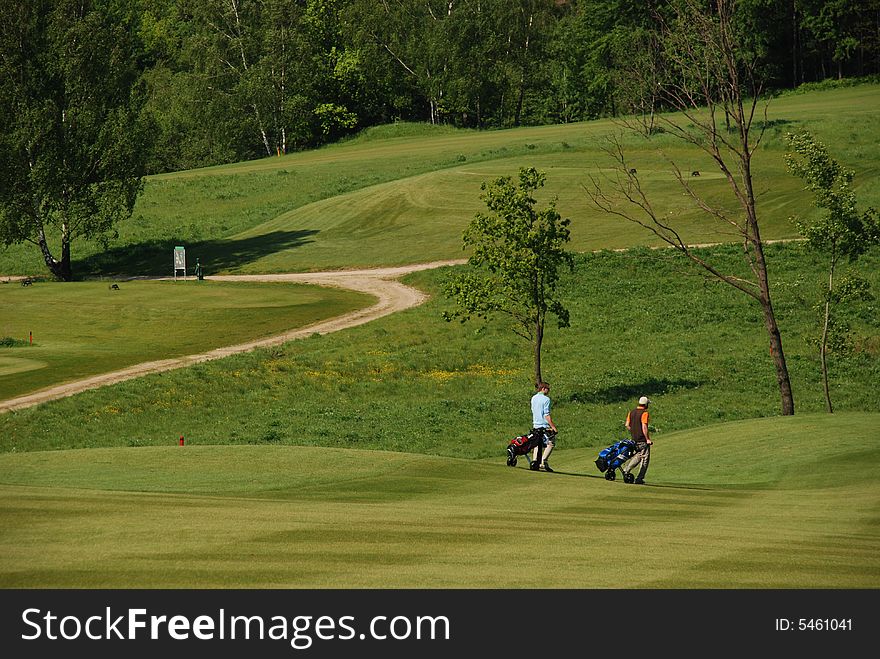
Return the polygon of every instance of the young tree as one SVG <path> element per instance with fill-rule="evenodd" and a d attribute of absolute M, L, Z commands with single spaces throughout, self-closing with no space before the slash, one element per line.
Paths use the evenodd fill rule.
<path fill-rule="evenodd" d="M 663 106 L 677 110 L 677 114 L 658 114 L 657 121 L 666 132 L 708 154 L 723 176 L 734 199 L 736 211 L 731 211 L 702 197 L 686 175 L 673 163 L 673 172 L 682 189 L 705 214 L 725 231 L 731 232 L 742 246 L 742 254 L 751 277 L 723 271 L 689 246 L 667 214 L 654 208 L 639 179 L 636 168 L 630 166 L 620 142 L 614 142 L 609 154 L 617 161 L 619 176 L 610 180 L 611 192 L 603 191 L 597 180 L 589 192 L 592 201 L 601 209 L 641 225 L 715 277 L 754 299 L 761 307 L 777 377 L 783 415 L 794 414 L 794 400 L 780 332 L 771 297 L 771 290 L 752 177 L 752 162 L 767 123 L 760 123 L 755 136 L 753 130 L 761 101 L 762 83 L 758 72 L 761 59 L 761 45 L 752 33 L 743 15 L 737 12 L 737 0 L 716 0 L 708 11 L 699 0 L 678 0 L 671 22 L 661 21 L 660 35 L 664 60 L 659 68 L 663 73 L 658 89 Z"/>
<path fill-rule="evenodd" d="M 140 104 L 131 29 L 119 22 L 106 2 L 65 0 L 4 3 L 0 28 L 0 238 L 6 245 L 28 241 L 39 248 L 47 268 L 58 280 L 71 280 L 71 245 L 77 238 L 101 238 L 112 232 L 116 223 L 130 216 L 140 189 L 146 150 L 146 132 L 138 122 Z"/>
<path fill-rule="evenodd" d="M 469 262 L 476 272 L 456 277 L 445 285 L 444 294 L 456 302 L 457 310 L 443 314 L 447 321 L 457 318 L 464 322 L 473 317 L 488 318 L 497 314 L 507 316 L 515 334 L 531 342 L 533 348 L 535 384 L 542 381 L 541 354 L 547 313 L 556 317 L 560 328 L 569 326 L 569 314 L 559 298 L 557 288 L 562 267 L 573 268 L 573 255 L 563 248 L 570 239 L 569 220 L 561 218 L 552 200 L 544 210 L 536 210 L 534 192 L 545 184 L 545 174 L 532 168 L 521 168 L 519 174 L 519 183 L 514 183 L 510 177 L 502 177 L 482 185 L 482 197 L 491 213 L 478 213 L 465 232 L 463 238 L 464 246 L 473 248 Z"/>
<path fill-rule="evenodd" d="M 820 359 L 826 408 L 829 413 L 833 412 L 829 386 L 827 355 L 830 341 L 841 336 L 833 330 L 840 324 L 835 320 L 834 308 L 842 302 L 865 297 L 869 294 L 867 282 L 860 278 L 851 277 L 835 283 L 836 270 L 842 258 L 853 262 L 872 247 L 880 243 L 880 225 L 876 211 L 872 208 L 862 211 L 858 210 L 854 191 L 850 188 L 855 172 L 845 168 L 828 154 L 826 146 L 817 141 L 807 132 L 796 134 L 787 133 L 786 137 L 793 152 L 785 155 L 790 172 L 806 181 L 806 187 L 815 197 L 815 205 L 824 211 L 820 218 L 812 222 L 797 221 L 797 226 L 809 247 L 825 255 L 828 269 L 828 279 L 822 303 L 823 308 L 822 329 L 820 341 Z"/>

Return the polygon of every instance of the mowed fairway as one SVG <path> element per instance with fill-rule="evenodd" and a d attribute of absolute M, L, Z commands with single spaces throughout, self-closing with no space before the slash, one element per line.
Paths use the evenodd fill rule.
<path fill-rule="evenodd" d="M 507 468 L 502 457 L 478 462 L 410 454 L 304 447 L 198 446 L 44 452 L 0 455 L 0 587 L 18 587 L 431 588 L 877 588 L 880 584 L 880 493 L 875 484 L 880 452 L 870 429 L 880 423 L 880 414 L 834 414 L 746 421 L 666 435 L 657 440 L 647 487 L 605 481 L 593 464 L 594 450 L 557 451 L 554 475 Z"/>
<path fill-rule="evenodd" d="M 117 291 L 107 282 L 37 283 L 26 288 L 12 283 L 0 286 L 0 337 L 13 337 L 25 345 L 0 349 L 0 401 L 39 389 L 149 361 L 180 356 L 268 337 L 372 304 L 373 297 L 346 290 L 278 283 L 233 283 L 182 281 L 120 281 Z"/>
<path fill-rule="evenodd" d="M 479 197 L 481 182 L 500 176 L 516 176 L 520 167 L 537 167 L 548 174 L 540 202 L 557 196 L 559 213 L 572 220 L 572 249 L 585 250 L 660 244 L 653 234 L 596 210 L 584 189 L 614 173 L 608 138 L 617 134 L 657 210 L 678 217 L 686 240 L 699 243 L 731 240 L 728 228 L 699 215 L 674 179 L 671 162 L 678 164 L 690 184 L 711 203 L 728 208 L 737 206 L 718 169 L 699 149 L 690 149 L 666 133 L 648 140 L 624 130 L 619 123 L 605 119 L 585 123 L 477 131 L 409 124 L 375 127 L 348 142 L 284 156 L 148 177 L 136 209 L 136 220 L 119 224 L 119 238 L 106 250 L 99 242 L 79 242 L 74 248 L 77 274 L 167 274 L 171 245 L 185 245 L 189 254 L 199 257 L 208 274 L 302 271 L 407 264 L 462 257 L 461 233 L 475 213 L 486 209 Z M 754 157 L 755 190 L 764 238 L 793 238 L 798 234 L 789 217 L 816 212 L 800 181 L 787 172 L 784 162 L 786 132 L 807 129 L 828 145 L 833 156 L 856 171 L 855 186 L 862 204 L 876 206 L 880 198 L 877 182 L 880 162 L 875 136 L 880 132 L 880 85 L 866 84 L 851 88 L 773 98 L 767 109 L 767 130 Z M 43 271 L 38 251 L 23 245 L 0 250 L 0 274 L 35 274 Z"/>
<path fill-rule="evenodd" d="M 333 197 L 284 214 L 235 237 L 240 242 L 256 241 L 262 235 L 284 235 L 296 228 L 315 238 L 268 254 L 241 268 L 242 272 L 278 272 L 297 268 L 304 260 L 324 268 L 341 268 L 350 265 L 370 265 L 381 244 L 394 243 L 394 250 L 383 254 L 383 259 L 394 265 L 461 256 L 461 234 L 475 214 L 486 210 L 480 198 L 482 182 L 516 174 L 525 161 L 521 158 L 510 158 L 429 173 Z M 585 186 L 597 173 L 594 163 L 586 167 L 583 153 L 562 153 L 532 156 L 528 163 L 547 174 L 547 184 L 540 194 L 542 204 L 555 197 L 559 211 L 577 219 L 572 228 L 572 248 L 578 251 L 662 244 L 649 231 L 626 231 L 627 224 L 616 216 L 590 212 Z M 664 208 L 674 209 L 681 219 L 683 236 L 690 244 L 719 241 L 719 226 L 706 221 L 682 195 L 666 161 L 659 157 L 642 155 L 639 160 L 642 182 Z M 708 198 L 721 204 L 727 184 L 719 173 L 706 172 L 692 185 Z M 799 190 L 796 180 L 786 181 L 777 171 L 773 174 L 787 185 L 762 198 L 774 207 L 786 208 L 796 204 Z M 768 223 L 765 233 L 769 239 L 793 236 L 787 216 L 775 214 L 781 221 Z"/>
<path fill-rule="evenodd" d="M 314 268 L 337 268 L 383 264 L 395 265 L 461 256 L 461 234 L 475 214 L 486 210 L 480 196 L 482 183 L 504 175 L 515 177 L 520 167 L 534 167 L 547 173 L 546 187 L 537 194 L 542 204 L 554 198 L 561 214 L 572 220 L 572 248 L 579 251 L 663 244 L 653 234 L 597 209 L 587 193 L 596 181 L 610 191 L 610 181 L 618 176 L 608 152 L 610 135 L 617 135 L 652 202 L 668 218 L 674 217 L 683 239 L 692 244 L 730 241 L 729 227 L 711 220 L 685 195 L 673 172 L 673 162 L 682 170 L 690 186 L 710 204 L 736 214 L 740 211 L 716 165 L 704 154 L 665 134 L 650 141 L 622 132 L 621 126 L 605 120 L 576 125 L 540 127 L 466 135 L 443 135 L 341 145 L 338 150 L 296 156 L 320 169 L 338 157 L 337 167 L 350 167 L 352 161 L 373 157 L 368 172 L 390 172 L 389 149 L 393 149 L 400 163 L 433 154 L 438 166 L 431 171 L 362 187 L 297 207 L 229 237 L 229 246 L 258 244 L 266 236 L 286 237 L 279 249 L 255 255 L 249 263 L 235 263 L 238 272 L 277 272 Z M 858 184 L 869 202 L 879 194 L 872 180 L 877 171 L 876 148 L 864 143 L 864 135 L 880 131 L 877 114 L 869 111 L 877 101 L 878 87 L 868 86 L 817 97 L 791 97 L 774 100 L 768 108 L 769 127 L 752 163 L 764 239 L 782 239 L 798 237 L 790 217 L 813 212 L 801 182 L 786 171 L 784 133 L 809 128 L 823 135 L 836 132 L 835 149 L 850 156 L 850 163 L 859 169 Z M 847 132 L 829 118 L 836 112 L 848 115 Z"/>
<path fill-rule="evenodd" d="M 823 414 L 811 309 L 826 278 L 820 262 L 791 243 L 767 246 L 798 406 L 795 417 L 778 417 L 778 395 L 759 311 L 731 289 L 692 276 L 663 250 L 599 251 L 658 244 L 649 232 L 591 209 L 583 186 L 611 171 L 602 141 L 620 126 L 605 120 L 582 124 L 479 132 L 411 125 L 380 127 L 348 142 L 288 156 L 148 178 L 135 220 L 120 225 L 119 238 L 107 251 L 97 242 L 76 245 L 77 277 L 167 274 L 170 246 L 183 244 L 211 276 L 399 265 L 462 257 L 461 231 L 483 206 L 480 183 L 531 166 L 548 172 L 540 203 L 556 197 L 561 215 L 571 218 L 578 268 L 563 281 L 573 327 L 548 334 L 544 373 L 554 385 L 554 413 L 563 431 L 550 474 L 504 466 L 504 444 L 522 425 L 531 388 L 530 353 L 500 324 L 461 327 L 442 321 L 444 271 L 424 272 L 406 280 L 434 296 L 423 305 L 357 328 L 139 379 L 0 416 L 0 588 L 880 588 L 880 457 L 873 406 L 878 344 L 876 305 L 859 307 L 848 317 L 858 337 L 852 356 L 834 355 L 831 375 L 837 414 Z M 0 351 L 0 399 L 96 373 L 269 336 L 372 304 L 373 297 L 331 289 L 263 283 L 121 281 L 119 290 L 94 282 L 0 286 L 0 336 L 16 339 Z M 791 215 L 814 216 L 810 196 L 784 168 L 785 131 L 809 128 L 845 165 L 854 167 L 860 204 L 878 206 L 880 84 L 773 99 L 767 133 L 754 161 L 763 238 L 796 238 Z M 674 215 L 688 241 L 730 241 L 730 236 L 694 214 L 666 159 L 675 160 L 710 203 L 731 204 L 725 184 L 702 157 L 662 133 L 648 143 L 633 135 L 622 138 L 660 211 Z M 603 445 L 619 437 L 627 405 L 644 392 L 655 399 L 656 444 L 646 487 L 607 482 L 592 462 Z M 39 254 L 16 245 L 0 253 L 0 274 L 42 273 Z M 735 246 L 703 249 L 735 273 L 742 268 Z M 866 278 L 876 280 L 877 252 L 862 257 Z M 642 306 L 627 303 L 647 290 Z M 646 359 L 630 364 L 635 348 Z"/>

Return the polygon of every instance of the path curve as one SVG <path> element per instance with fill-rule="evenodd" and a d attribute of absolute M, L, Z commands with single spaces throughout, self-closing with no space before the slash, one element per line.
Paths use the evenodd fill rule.
<path fill-rule="evenodd" d="M 0 413 L 27 408 L 45 402 L 73 395 L 81 392 L 149 374 L 171 370 L 252 350 L 256 348 L 273 346 L 315 334 L 325 334 L 357 326 L 396 312 L 420 305 L 427 296 L 418 290 L 400 283 L 397 279 L 412 272 L 465 263 L 465 259 L 459 259 L 396 267 L 322 272 L 254 275 L 224 275 L 206 276 L 207 280 L 305 283 L 354 290 L 375 296 L 378 300 L 371 306 L 270 337 L 231 346 L 223 347 L 199 354 L 142 363 L 119 370 L 60 385 L 0 402 Z"/>

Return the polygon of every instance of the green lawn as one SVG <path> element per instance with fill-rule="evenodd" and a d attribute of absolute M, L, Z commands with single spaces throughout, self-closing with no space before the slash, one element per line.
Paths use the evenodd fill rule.
<path fill-rule="evenodd" d="M 603 151 L 608 136 L 621 130 L 617 124 L 603 120 L 584 123 L 481 132 L 409 125 L 375 128 L 354 140 L 313 151 L 243 163 L 150 177 L 131 221 L 119 225 L 119 239 L 106 251 L 97 243 L 74 246 L 76 272 L 84 274 L 168 274 L 170 254 L 174 245 L 185 245 L 191 258 L 199 258 L 209 274 L 224 272 L 296 271 L 416 262 L 461 256 L 460 233 L 475 212 L 485 210 L 478 193 L 481 181 L 499 175 L 515 175 L 521 166 L 536 166 L 548 172 L 544 198 L 558 196 L 560 213 L 572 219 L 573 248 L 583 250 L 657 244 L 648 232 L 604 216 L 589 205 L 583 186 L 609 172 L 610 160 Z M 790 215 L 811 212 L 809 196 L 800 192 L 800 182 L 786 172 L 783 160 L 785 131 L 807 128 L 828 145 L 833 156 L 856 170 L 856 187 L 864 204 L 880 205 L 880 151 L 876 137 L 880 132 L 880 85 L 863 86 L 775 98 L 768 107 L 768 129 L 754 162 L 759 208 L 766 238 L 794 237 Z M 719 227 L 699 219 L 672 178 L 667 158 L 676 161 L 684 172 L 702 171 L 693 184 L 724 204 L 732 203 L 718 172 L 699 151 L 686 149 L 667 134 L 648 141 L 626 134 L 623 143 L 658 206 L 682 216 L 686 236 L 697 243 L 731 239 Z M 38 252 L 15 246 L 0 254 L 0 274 L 41 273 Z"/>
<path fill-rule="evenodd" d="M 26 287 L 13 284 L 0 285 L 0 336 L 18 340 L 13 347 L 0 347 L 0 401 L 68 381 L 125 368 L 133 364 L 204 352 L 219 347 L 243 343 L 308 325 L 373 303 L 371 297 L 350 291 L 292 284 L 224 283 L 204 281 L 120 281 L 116 290 L 107 282 L 39 283 Z"/>
<path fill-rule="evenodd" d="M 424 305 L 340 333 L 307 338 L 277 347 L 126 382 L 0 416 L 0 451 L 159 445 L 180 434 L 211 444 L 309 445 L 336 448 L 388 450 L 476 459 L 498 455 L 499 443 L 525 430 L 532 375 L 530 346 L 501 322 L 446 323 L 440 315 L 449 305 L 440 292 L 443 281 L 457 269 L 443 268 L 410 276 L 407 281 L 432 294 Z M 560 446 L 596 448 L 619 435 L 627 410 L 641 394 L 656 400 L 655 426 L 661 434 L 732 420 L 778 415 L 781 401 L 758 306 L 729 286 L 705 280 L 668 251 L 636 250 L 581 255 L 574 273 L 563 278 L 561 293 L 571 313 L 571 327 L 564 329 L 548 324 L 543 355 L 543 374 L 553 385 L 554 415 L 561 428 Z M 821 262 L 795 243 L 768 247 L 774 292 L 798 413 L 824 410 L 817 348 L 818 318 L 813 309 L 825 280 Z M 829 361 L 833 399 L 839 411 L 869 409 L 880 374 L 880 319 L 875 301 L 852 306 L 842 317 L 854 330 L 850 354 L 833 353 Z M 736 247 L 704 249 L 704 255 L 736 273 L 743 267 Z M 880 289 L 880 249 L 862 258 L 859 271 Z M 635 294 L 642 300 L 640 307 L 629 303 Z"/>
<path fill-rule="evenodd" d="M 301 447 L 201 446 L 77 450 L 0 455 L 0 587 L 173 588 L 341 588 L 880 588 L 880 490 L 875 486 L 880 451 L 869 429 L 880 423 L 878 413 L 788 417 L 748 421 L 665 435 L 656 442 L 646 487 L 606 481 L 592 463 L 597 453 L 588 449 L 560 450 L 553 457 L 556 475 L 507 468 L 502 457 L 478 461 L 389 452 Z M 521 569 L 519 556 L 536 551 L 546 558 L 539 569 Z"/>
<path fill-rule="evenodd" d="M 541 195 L 543 203 L 555 196 L 561 213 L 573 219 L 571 248 L 576 251 L 662 244 L 653 234 L 631 227 L 617 217 L 596 213 L 589 205 L 584 186 L 596 172 L 594 164 L 586 161 L 584 152 L 566 152 L 500 159 L 428 173 L 343 194 L 287 212 L 234 237 L 235 241 L 253 241 L 264 235 L 286 235 L 295 227 L 301 232 L 311 234 L 312 239 L 267 254 L 239 267 L 242 272 L 281 272 L 303 268 L 303 262 L 314 268 L 337 268 L 375 265 L 382 263 L 398 264 L 462 257 L 461 234 L 477 212 L 484 211 L 480 187 L 483 181 L 516 173 L 526 162 L 547 173 L 548 185 Z M 637 159 L 641 180 L 659 206 L 672 209 L 680 216 L 681 233 L 690 244 L 720 241 L 720 225 L 708 223 L 685 199 L 662 157 L 644 154 Z M 788 214 L 806 211 L 798 182 L 792 177 L 785 178 L 784 164 L 780 158 L 764 158 L 769 163 L 761 171 L 774 179 L 774 189 L 761 195 L 764 207 L 771 208 L 763 235 L 770 240 L 796 236 Z M 692 185 L 708 198 L 722 203 L 727 184 L 720 174 L 707 171 L 708 164 L 701 161 L 696 166 L 705 172 Z M 673 144 L 666 152 L 672 157 L 687 158 L 684 150 Z M 390 242 L 396 246 L 391 254 L 381 248 Z"/>
<path fill-rule="evenodd" d="M 561 284 L 573 326 L 546 332 L 544 365 L 561 431 L 552 476 L 504 466 L 506 441 L 526 428 L 532 366 L 528 347 L 499 323 L 445 324 L 441 288 L 451 269 L 421 272 L 405 280 L 433 295 L 425 305 L 352 329 L 141 378 L 0 416 L 0 587 L 419 587 L 880 588 L 876 428 L 875 389 L 880 377 L 880 319 L 875 300 L 852 306 L 842 317 L 853 329 L 851 350 L 831 355 L 831 383 L 838 414 L 823 415 L 814 308 L 826 276 L 822 262 L 796 245 L 772 245 L 767 250 L 775 303 L 792 378 L 797 414 L 784 419 L 758 307 L 726 286 L 705 280 L 665 250 L 589 251 L 594 249 L 651 245 L 649 233 L 590 211 L 581 185 L 605 168 L 600 141 L 615 125 L 604 121 L 483 133 L 393 125 L 318 151 L 150 178 L 136 220 L 121 226 L 119 241 L 104 253 L 97 244 L 75 247 L 78 275 L 167 274 L 171 248 L 182 243 L 210 274 L 385 265 L 461 256 L 460 231 L 478 209 L 480 181 L 528 165 L 548 170 L 546 197 L 558 196 L 561 214 L 573 218 L 573 248 L 585 251 Z M 120 282 L 120 291 L 92 282 L 0 286 L 0 334 L 17 340 L 0 351 L 0 386 L 29 390 L 136 362 L 205 350 L 285 330 L 367 304 L 365 296 L 308 287 L 259 284 Z M 879 85 L 776 98 L 769 108 L 771 125 L 755 163 L 764 238 L 792 237 L 789 215 L 812 212 L 809 198 L 782 166 L 783 131 L 808 126 L 855 175 L 861 204 L 880 204 Z M 654 146 L 702 175 L 694 182 L 721 202 L 723 186 L 704 161 L 661 135 L 649 149 L 635 137 L 626 138 L 641 176 L 663 208 L 679 215 L 689 238 L 700 242 L 725 237 L 690 213 Z M 648 488 L 607 483 L 592 463 L 599 449 L 622 436 L 625 412 L 639 395 L 652 396 L 655 446 Z M 0 274 L 40 273 L 38 257 L 15 246 L 0 253 Z M 517 552 L 538 547 L 549 557 L 544 571 L 510 569 Z M 733 271 L 742 268 L 736 245 L 704 250 Z M 880 287 L 880 254 L 875 250 L 860 260 L 861 274 Z M 651 559 L 635 566 L 623 559 L 641 552 Z"/>

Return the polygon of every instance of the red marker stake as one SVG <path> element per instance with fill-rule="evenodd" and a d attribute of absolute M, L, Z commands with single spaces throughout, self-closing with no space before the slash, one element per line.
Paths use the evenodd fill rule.
<path fill-rule="evenodd" d="M 179 446 L 184 446 L 184 437 L 182 434 L 179 439 Z"/>

